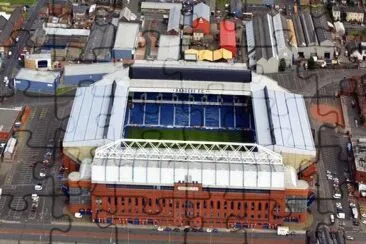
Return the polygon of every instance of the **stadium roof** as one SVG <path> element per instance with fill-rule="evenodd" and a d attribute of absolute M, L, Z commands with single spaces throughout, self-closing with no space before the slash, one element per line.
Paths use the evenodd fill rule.
<path fill-rule="evenodd" d="M 160 35 L 158 52 L 157 59 L 158 60 L 164 61 L 169 60 L 179 60 L 180 56 L 180 36 L 178 35 Z"/>
<path fill-rule="evenodd" d="M 251 71 L 246 69 L 246 65 L 237 63 L 237 64 L 218 63 L 196 62 L 172 61 L 167 62 L 161 61 L 142 61 L 138 60 L 130 68 L 130 78 L 135 79 L 151 79 L 155 80 L 159 79 L 166 80 L 189 80 L 212 81 L 242 82 L 251 82 Z"/>
<path fill-rule="evenodd" d="M 257 142 L 261 145 L 269 145 L 275 152 L 290 153 L 294 152 L 299 154 L 315 156 L 316 155 L 316 151 L 313 140 L 311 128 L 308 118 L 305 102 L 301 95 L 280 91 L 270 90 L 266 88 L 253 92 L 253 110 L 255 118 L 255 123 L 257 135 Z"/>
<path fill-rule="evenodd" d="M 179 181 L 197 181 L 207 187 L 257 189 L 283 189 L 285 185 L 284 174 L 284 168 L 281 156 L 261 146 L 253 144 L 206 142 L 175 141 L 122 139 L 98 148 L 92 164 L 92 183 L 119 184 L 167 185 L 172 185 Z"/>
<path fill-rule="evenodd" d="M 135 48 L 136 43 L 140 25 L 138 24 L 140 23 L 132 23 L 122 22 L 120 23 L 119 23 L 116 35 L 114 47 L 115 50 L 122 50 L 126 49 L 130 50 L 134 48 Z"/>
<path fill-rule="evenodd" d="M 19 80 L 33 81 L 47 83 L 54 83 L 56 79 L 60 76 L 60 72 L 44 71 L 39 71 L 23 68 L 21 68 L 14 79 Z"/>
<path fill-rule="evenodd" d="M 208 21 L 210 21 L 210 10 L 209 6 L 201 2 L 197 4 L 196 4 L 193 9 L 193 21 L 197 19 L 202 18 Z"/>
<path fill-rule="evenodd" d="M 119 82 L 114 89 L 111 83 L 98 82 L 88 87 L 82 87 L 78 88 L 75 97 L 64 138 L 63 145 L 65 147 L 94 147 L 102 145 L 110 141 L 113 141 L 122 138 L 122 135 L 124 123 L 124 114 L 126 109 L 127 91 L 126 85 L 129 82 Z M 122 76 L 122 72 L 117 70 L 118 76 Z M 113 104 L 119 104 L 119 106 L 113 106 Z"/>

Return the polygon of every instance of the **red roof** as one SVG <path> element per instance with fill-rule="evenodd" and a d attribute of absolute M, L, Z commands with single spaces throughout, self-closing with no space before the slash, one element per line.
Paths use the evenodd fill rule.
<path fill-rule="evenodd" d="M 236 44 L 236 38 L 235 23 L 231 21 L 227 20 L 224 20 L 220 22 L 220 45 L 221 47 L 234 46 L 235 48 Z"/>

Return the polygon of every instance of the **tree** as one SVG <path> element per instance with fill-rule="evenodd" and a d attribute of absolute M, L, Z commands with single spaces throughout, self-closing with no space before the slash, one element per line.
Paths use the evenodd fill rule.
<path fill-rule="evenodd" d="M 315 67 L 315 62 L 313 57 L 311 56 L 308 61 L 308 69 L 314 69 Z"/>
<path fill-rule="evenodd" d="M 283 72 L 284 70 L 285 72 L 286 66 L 286 62 L 284 58 L 281 58 L 279 62 L 279 71 Z"/>

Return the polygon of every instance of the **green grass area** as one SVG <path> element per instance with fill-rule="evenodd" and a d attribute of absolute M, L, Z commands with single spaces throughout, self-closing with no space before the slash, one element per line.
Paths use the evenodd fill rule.
<path fill-rule="evenodd" d="M 28 5 L 30 6 L 36 2 L 38 0 L 0 0 L 0 6 L 3 5 L 9 5 L 7 4 L 14 5 Z"/>
<path fill-rule="evenodd" d="M 73 87 L 69 87 L 63 86 L 65 87 L 58 87 L 56 90 L 56 95 L 61 95 L 69 93 L 77 88 Z"/>
<path fill-rule="evenodd" d="M 228 142 L 248 142 L 248 138 L 243 131 L 216 130 L 210 130 L 188 129 L 163 129 L 149 128 L 129 127 L 127 131 L 127 138 L 134 139 L 147 139 L 170 140 L 195 141 L 205 141 Z"/>

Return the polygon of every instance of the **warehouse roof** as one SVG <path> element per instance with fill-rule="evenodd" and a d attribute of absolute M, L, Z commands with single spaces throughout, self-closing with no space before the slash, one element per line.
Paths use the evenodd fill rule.
<path fill-rule="evenodd" d="M 167 27 L 167 31 L 175 30 L 178 34 L 180 29 L 181 28 L 179 28 L 181 16 L 181 12 L 179 8 L 174 7 L 170 9 L 169 16 L 168 26 Z"/>
<path fill-rule="evenodd" d="M 120 23 L 119 23 L 117 31 L 115 40 L 114 49 L 120 50 L 124 49 L 128 49 L 130 50 L 136 47 L 137 36 L 139 31 L 139 23 L 132 23 L 122 22 Z"/>
<path fill-rule="evenodd" d="M 84 75 L 101 74 L 105 74 L 115 72 L 116 70 L 123 69 L 123 64 L 119 63 L 109 62 L 100 62 L 102 63 L 84 64 L 68 64 L 64 66 L 64 76 L 73 76 Z"/>
<path fill-rule="evenodd" d="M 209 6 L 201 2 L 197 4 L 196 4 L 193 9 L 193 21 L 197 19 L 202 18 L 208 21 L 210 21 L 210 10 Z"/>
<path fill-rule="evenodd" d="M 159 44 L 159 46 L 157 60 L 179 60 L 180 56 L 180 36 L 178 35 L 160 35 Z"/>
<path fill-rule="evenodd" d="M 220 47 L 224 48 L 227 47 L 232 47 L 232 46 L 236 47 L 236 34 L 235 23 L 231 21 L 228 20 L 224 20 L 220 22 Z"/>
<path fill-rule="evenodd" d="M 161 9 L 165 10 L 169 10 L 174 7 L 176 7 L 180 9 L 182 8 L 182 4 L 180 3 L 173 3 L 155 2 L 147 2 L 145 1 L 141 3 L 141 9 L 154 9 L 161 10 Z"/>
<path fill-rule="evenodd" d="M 293 16 L 293 21 L 296 37 L 297 41 L 297 45 L 300 47 L 305 47 L 307 44 L 305 38 L 303 29 L 300 16 L 296 14 L 294 15 Z"/>
<path fill-rule="evenodd" d="M 0 108 L 0 131 L 3 132 L 10 132 L 10 130 L 11 130 L 19 115 L 19 114 L 22 110 L 21 106 L 17 108 Z"/>
<path fill-rule="evenodd" d="M 94 23 L 91 29 L 91 32 L 89 37 L 85 48 L 83 54 L 83 60 L 92 61 L 109 61 L 111 58 L 111 50 L 113 46 L 114 36 L 114 26 L 111 24 L 99 25 L 101 24 Z"/>
<path fill-rule="evenodd" d="M 297 44 L 297 41 L 296 34 L 293 22 L 291 19 L 287 19 L 287 27 L 289 30 L 289 41 L 290 45 L 295 46 L 296 48 Z"/>
<path fill-rule="evenodd" d="M 298 152 L 302 154 L 315 156 L 316 152 L 314 144 L 310 125 L 304 99 L 301 95 L 294 94 L 289 92 L 270 90 L 266 88 L 253 92 L 253 109 L 256 120 L 256 124 L 257 140 L 260 145 L 273 145 L 273 150 L 277 152 Z"/>
<path fill-rule="evenodd" d="M 312 18 L 310 13 L 306 12 L 303 12 L 300 16 L 303 28 L 304 36 L 308 46 L 317 45 L 318 45 L 318 42 L 316 34 L 315 29 Z"/>
<path fill-rule="evenodd" d="M 45 27 L 45 25 L 43 25 L 43 27 L 44 31 L 45 29 L 46 35 L 50 35 L 67 36 L 89 36 L 90 34 L 90 30 L 84 29 L 71 29 L 59 28 Z"/>
<path fill-rule="evenodd" d="M 136 184 L 153 185 L 172 185 L 179 181 L 197 181 L 207 187 L 224 187 L 251 189 L 283 189 L 285 184 L 284 177 L 284 168 L 281 156 L 261 146 L 255 144 L 233 143 L 176 141 L 120 139 L 97 149 L 92 165 L 92 183 Z"/>
<path fill-rule="evenodd" d="M 313 16 L 313 20 L 316 34 L 320 45 L 327 41 L 328 45 L 332 43 L 332 39 L 331 34 L 328 28 L 327 20 L 323 12 L 316 15 L 314 13 Z"/>
<path fill-rule="evenodd" d="M 132 21 L 136 20 L 137 16 L 133 13 L 132 12 L 128 7 L 124 7 L 121 11 L 119 17 L 121 19 L 128 21 Z"/>
<path fill-rule="evenodd" d="M 286 18 L 282 15 L 279 13 L 274 16 L 273 17 L 273 22 L 275 37 L 276 37 L 277 49 L 279 50 L 287 48 L 289 48 L 289 44 L 290 40 L 289 35 L 289 30 L 287 24 Z"/>
<path fill-rule="evenodd" d="M 56 79 L 60 76 L 60 72 L 48 71 L 39 71 L 23 68 L 21 68 L 14 79 L 19 80 L 33 81 L 47 83 L 54 83 Z"/>
<path fill-rule="evenodd" d="M 275 42 L 273 33 L 272 18 L 269 14 L 264 14 L 266 15 L 259 16 L 255 16 L 253 19 L 254 35 L 256 46 L 256 55 L 255 55 L 257 60 L 263 58 L 267 60 L 271 58 L 276 56 L 277 54 L 275 46 Z"/>

